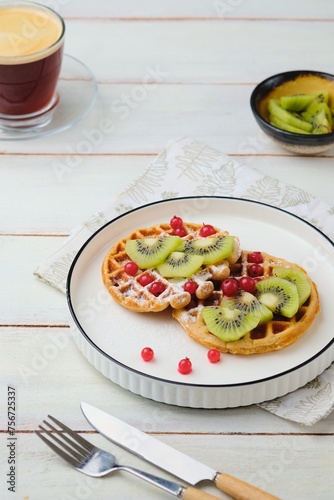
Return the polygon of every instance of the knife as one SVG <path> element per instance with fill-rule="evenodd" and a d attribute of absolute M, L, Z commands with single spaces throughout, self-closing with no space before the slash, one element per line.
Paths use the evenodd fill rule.
<path fill-rule="evenodd" d="M 214 483 L 217 488 L 226 493 L 236 500 L 279 500 L 278 497 L 272 495 L 260 489 L 230 475 L 215 470 L 203 464 L 145 433 L 99 409 L 85 402 L 81 402 L 81 408 L 84 415 L 88 422 L 101 434 L 116 444 L 124 448 L 142 458 L 180 478 L 190 484 L 195 485 L 201 481 L 210 481 Z"/>

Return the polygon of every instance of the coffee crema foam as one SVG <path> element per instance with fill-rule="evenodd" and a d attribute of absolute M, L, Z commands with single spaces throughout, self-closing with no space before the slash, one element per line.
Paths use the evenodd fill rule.
<path fill-rule="evenodd" d="M 27 62 L 32 62 L 46 57 L 59 49 L 63 42 L 64 25 L 60 18 L 57 14 L 42 8 L 31 6 L 12 6 L 0 7 L 0 64 L 15 64 Z"/>

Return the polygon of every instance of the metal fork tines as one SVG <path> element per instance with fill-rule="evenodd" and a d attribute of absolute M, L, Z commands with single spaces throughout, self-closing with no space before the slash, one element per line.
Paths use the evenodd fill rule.
<path fill-rule="evenodd" d="M 142 479 L 172 494 L 177 497 L 189 500 L 207 500 L 218 498 L 191 486 L 187 487 L 182 485 L 153 475 L 132 467 L 117 464 L 114 455 L 95 446 L 54 417 L 48 414 L 48 418 L 59 427 L 58 428 L 46 420 L 42 420 L 44 425 L 39 425 L 39 430 L 35 432 L 52 450 L 78 470 L 87 475 L 95 477 L 101 477 L 117 470 L 123 470 L 129 472 Z"/>
<path fill-rule="evenodd" d="M 84 472 L 83 468 L 88 465 L 91 475 L 98 477 L 102 476 L 106 473 L 97 467 L 98 449 L 85 439 L 55 418 L 48 414 L 48 418 L 58 425 L 59 429 L 53 426 L 52 424 L 45 420 L 42 422 L 50 429 L 47 429 L 39 424 L 39 428 L 42 432 L 35 431 L 36 434 L 56 453 L 76 468 Z M 92 468 L 92 463 L 96 465 Z M 95 455 L 97 457 L 92 460 Z"/>

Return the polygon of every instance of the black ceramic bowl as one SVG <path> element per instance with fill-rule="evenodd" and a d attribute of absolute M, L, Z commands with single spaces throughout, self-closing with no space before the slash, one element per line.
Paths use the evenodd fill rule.
<path fill-rule="evenodd" d="M 295 133 L 282 130 L 270 124 L 267 109 L 267 102 L 271 97 L 278 98 L 282 95 L 288 95 L 300 93 L 310 93 L 319 92 L 323 90 L 328 90 L 330 95 L 329 99 L 330 106 L 334 108 L 334 75 L 322 72 L 303 70 L 296 70 L 282 73 L 269 77 L 256 86 L 251 95 L 250 101 L 251 109 L 258 124 L 263 131 L 285 149 L 291 152 L 299 154 L 318 154 L 334 147 L 334 132 L 323 134 L 319 134 L 312 135 Z"/>

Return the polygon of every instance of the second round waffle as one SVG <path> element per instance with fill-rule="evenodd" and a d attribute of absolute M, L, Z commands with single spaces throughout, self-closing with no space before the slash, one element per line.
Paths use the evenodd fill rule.
<path fill-rule="evenodd" d="M 203 307 L 220 307 L 224 298 L 220 282 L 216 282 L 214 292 L 205 300 L 193 300 L 192 304 L 180 310 L 173 311 L 173 316 L 181 325 L 190 337 L 209 348 L 215 348 L 222 352 L 245 355 L 254 354 L 259 354 L 281 349 L 297 341 L 309 328 L 320 309 L 318 290 L 314 282 L 307 277 L 311 288 L 311 292 L 308 298 L 298 309 L 296 313 L 289 318 L 279 314 L 273 314 L 273 318 L 269 321 L 260 323 L 241 338 L 235 341 L 224 341 L 209 331 L 201 313 Z M 261 251 L 263 259 L 262 267 L 264 272 L 260 279 L 264 281 L 273 276 L 273 269 L 280 267 L 290 269 L 302 270 L 299 266 Z M 244 250 L 236 263 L 230 266 L 230 276 L 239 279 L 243 276 L 247 276 L 247 272 L 252 264 L 248 262 L 248 257 L 251 252 Z"/>

